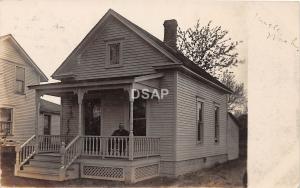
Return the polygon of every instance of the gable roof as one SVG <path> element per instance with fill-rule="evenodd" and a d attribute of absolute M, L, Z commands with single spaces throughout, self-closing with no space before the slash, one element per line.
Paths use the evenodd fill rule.
<path fill-rule="evenodd" d="M 48 80 L 47 76 L 42 72 L 42 71 L 34 62 L 21 46 L 15 39 L 11 34 L 7 34 L 9 35 L 0 36 L 0 41 L 8 40 L 16 49 L 19 53 L 25 60 L 28 64 L 32 66 L 36 72 L 40 75 L 40 78 L 41 82 L 47 82 Z"/>
<path fill-rule="evenodd" d="M 92 29 L 85 37 L 80 43 L 71 53 L 55 72 L 53 73 L 52 78 L 59 78 L 60 74 L 59 72 L 63 69 L 64 66 L 71 62 L 74 57 L 78 51 L 86 45 L 89 40 L 94 34 L 103 24 L 110 16 L 114 17 L 146 41 L 178 65 L 182 65 L 194 72 L 205 80 L 220 88 L 227 93 L 233 92 L 226 86 L 220 82 L 215 78 L 194 63 L 186 57 L 179 51 L 169 47 L 163 42 L 151 34 L 119 14 L 110 8 L 108 11 Z M 72 73 L 67 74 L 63 73 L 64 75 L 72 75 Z"/>
<path fill-rule="evenodd" d="M 40 99 L 40 112 L 45 113 L 60 114 L 60 105 L 56 104 L 46 100 L 42 99 Z"/>

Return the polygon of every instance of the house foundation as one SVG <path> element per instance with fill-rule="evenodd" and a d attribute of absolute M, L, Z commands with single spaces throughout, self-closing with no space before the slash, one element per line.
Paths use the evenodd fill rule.
<path fill-rule="evenodd" d="M 148 179 L 159 176 L 160 168 L 160 157 L 156 157 L 142 158 L 131 161 L 127 160 L 119 159 L 120 160 L 112 159 L 102 159 L 87 157 L 82 157 L 77 160 L 81 164 L 80 177 L 83 178 L 101 179 L 106 180 L 124 181 L 127 183 L 136 183 L 136 182 Z"/>

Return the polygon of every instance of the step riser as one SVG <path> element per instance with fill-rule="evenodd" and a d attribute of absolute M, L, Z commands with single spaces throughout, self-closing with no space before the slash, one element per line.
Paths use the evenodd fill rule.
<path fill-rule="evenodd" d="M 59 160 L 62 158 L 60 156 L 56 156 L 42 155 L 35 155 L 34 158 L 40 160 Z"/>
<path fill-rule="evenodd" d="M 49 167 L 56 168 L 58 168 L 62 165 L 58 162 L 50 162 L 44 161 L 30 160 L 29 163 L 31 165 L 39 167 L 47 167 L 45 168 Z"/>
<path fill-rule="evenodd" d="M 61 161 L 61 159 L 50 159 L 52 158 L 48 159 L 44 158 L 43 159 L 34 157 L 33 159 L 37 161 L 46 162 L 55 162 L 60 163 Z"/>
<path fill-rule="evenodd" d="M 64 180 L 60 180 L 59 177 L 60 176 L 52 176 L 48 175 L 40 174 L 25 172 L 21 171 L 22 172 L 18 172 L 17 176 L 22 177 L 37 179 L 45 180 L 58 181 L 62 181 Z"/>
<path fill-rule="evenodd" d="M 73 163 L 68 169 L 64 178 L 62 180 L 59 176 L 60 169 L 61 165 L 60 160 L 61 162 L 61 157 L 56 154 L 38 154 L 34 156 L 34 158 L 29 160 L 29 164 L 27 164 L 23 166 L 22 170 L 20 170 L 16 171 L 16 176 L 24 177 L 29 178 L 46 180 L 57 181 L 62 181 L 70 179 L 74 179 L 79 178 L 79 164 L 77 163 Z"/>
<path fill-rule="evenodd" d="M 39 173 L 45 173 L 54 174 L 58 175 L 59 171 L 59 169 L 54 169 L 44 168 L 36 167 L 28 166 L 24 166 L 24 171 L 28 172 Z"/>

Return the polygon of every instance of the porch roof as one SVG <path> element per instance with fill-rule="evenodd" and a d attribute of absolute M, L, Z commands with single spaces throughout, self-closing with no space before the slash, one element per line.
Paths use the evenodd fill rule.
<path fill-rule="evenodd" d="M 65 83 L 61 82 L 35 85 L 28 86 L 29 89 L 34 89 L 43 93 L 44 94 L 57 95 L 57 93 L 73 92 L 77 89 L 81 88 L 82 89 L 93 90 L 116 89 L 126 89 L 133 88 L 138 89 L 145 88 L 149 90 L 150 92 L 154 89 L 160 89 L 158 81 L 159 82 L 158 78 L 164 77 L 164 73 L 155 73 L 157 74 L 152 74 L 140 76 L 124 77 L 115 78 L 109 79 L 89 80 L 81 81 L 76 81 Z"/>

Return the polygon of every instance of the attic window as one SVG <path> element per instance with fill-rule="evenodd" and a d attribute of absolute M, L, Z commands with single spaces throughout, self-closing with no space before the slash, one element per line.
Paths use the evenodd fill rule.
<path fill-rule="evenodd" d="M 121 61 L 121 47 L 122 45 L 120 41 L 114 41 L 112 42 L 108 42 L 107 45 L 107 61 L 106 63 L 107 67 L 115 67 L 120 66 L 122 62 Z"/>

